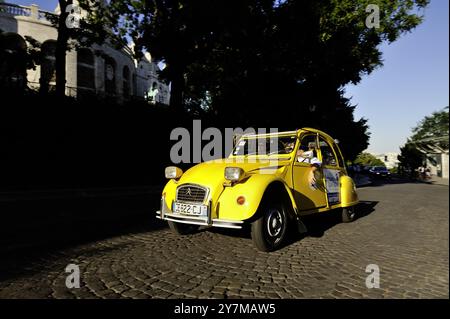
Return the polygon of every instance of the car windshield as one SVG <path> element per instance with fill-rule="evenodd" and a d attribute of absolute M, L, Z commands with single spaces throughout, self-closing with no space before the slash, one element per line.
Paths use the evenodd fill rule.
<path fill-rule="evenodd" d="M 388 170 L 384 167 L 375 167 L 374 170 L 377 171 L 386 171 Z"/>
<path fill-rule="evenodd" d="M 290 135 L 288 136 L 267 136 L 262 137 L 258 136 L 246 137 L 242 137 L 236 145 L 231 155 L 237 156 L 260 155 L 287 154 L 293 153 L 297 138 L 296 135 Z"/>

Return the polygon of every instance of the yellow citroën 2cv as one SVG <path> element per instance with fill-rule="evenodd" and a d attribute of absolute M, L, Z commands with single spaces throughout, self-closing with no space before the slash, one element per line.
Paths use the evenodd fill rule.
<path fill-rule="evenodd" d="M 355 217 L 355 209 L 358 199 L 354 182 L 347 174 L 342 154 L 336 141 L 324 132 L 309 127 L 294 131 L 263 134 L 252 134 L 242 135 L 228 158 L 200 163 L 192 167 L 185 172 L 174 166 L 167 167 L 165 171 L 166 178 L 170 179 L 163 190 L 160 210 L 156 212 L 156 217 L 167 221 L 171 230 L 181 235 L 192 233 L 201 226 L 233 228 L 241 228 L 246 224 L 251 224 L 251 237 L 256 247 L 262 251 L 271 251 L 279 249 L 287 235 L 288 225 L 295 225 L 301 233 L 307 231 L 302 221 L 302 216 L 338 209 L 342 211 L 342 222 L 351 222 Z"/>

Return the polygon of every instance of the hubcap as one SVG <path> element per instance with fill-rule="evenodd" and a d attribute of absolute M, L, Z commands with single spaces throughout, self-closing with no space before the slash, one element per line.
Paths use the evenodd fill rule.
<path fill-rule="evenodd" d="M 267 220 L 267 229 L 269 236 L 273 237 L 274 238 L 278 237 L 281 233 L 283 226 L 283 218 L 281 212 L 277 210 L 271 210 L 269 214 Z"/>

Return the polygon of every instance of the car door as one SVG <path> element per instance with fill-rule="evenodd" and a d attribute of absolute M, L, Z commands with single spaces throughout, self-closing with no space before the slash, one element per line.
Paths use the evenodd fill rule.
<path fill-rule="evenodd" d="M 322 163 L 322 168 L 323 183 L 325 187 L 325 192 L 328 205 L 331 206 L 338 204 L 341 200 L 340 187 L 340 177 L 343 172 L 343 166 L 342 159 L 331 141 L 327 141 L 323 136 L 319 136 L 319 156 Z"/>
<path fill-rule="evenodd" d="M 293 191 L 296 204 L 300 211 L 308 211 L 315 210 L 327 206 L 327 200 L 325 190 L 324 179 L 320 168 L 313 174 L 311 164 L 304 162 L 298 162 L 297 151 L 301 145 L 314 148 L 315 152 L 315 156 L 317 156 L 318 135 L 315 133 L 307 133 L 299 137 L 300 141 L 295 153 L 295 158 L 292 171 L 293 178 Z M 311 175 L 314 175 L 316 181 L 315 183 L 311 183 Z"/>

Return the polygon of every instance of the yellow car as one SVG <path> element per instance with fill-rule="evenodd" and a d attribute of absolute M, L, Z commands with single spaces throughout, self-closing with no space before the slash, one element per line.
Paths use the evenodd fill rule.
<path fill-rule="evenodd" d="M 305 232 L 306 228 L 302 222 L 302 216 L 329 211 L 333 209 L 342 209 L 342 222 L 351 222 L 355 216 L 355 205 L 359 202 L 354 182 L 347 174 L 342 154 L 336 141 L 324 132 L 309 127 L 293 131 L 264 134 L 242 135 L 228 158 L 200 163 L 192 167 L 185 172 L 175 166 L 167 167 L 165 171 L 166 178 L 170 179 L 163 190 L 160 210 L 156 212 L 156 218 L 168 221 L 169 227 L 175 232 L 182 235 L 191 233 L 201 226 L 235 228 L 241 228 L 246 224 L 251 224 L 251 236 L 256 247 L 262 251 L 273 251 L 281 246 L 286 236 L 289 224 L 296 225 L 299 231 Z"/>

